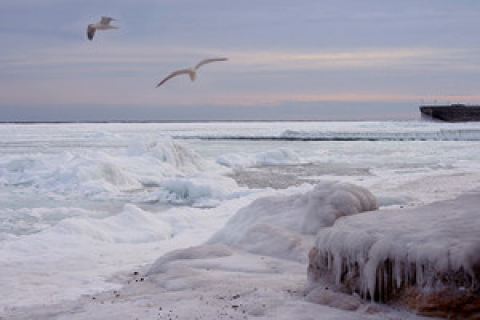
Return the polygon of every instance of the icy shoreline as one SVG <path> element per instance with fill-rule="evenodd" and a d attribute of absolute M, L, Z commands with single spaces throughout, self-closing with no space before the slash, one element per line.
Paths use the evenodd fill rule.
<path fill-rule="evenodd" d="M 310 283 L 307 279 L 307 262 L 301 258 L 310 249 L 317 232 L 312 229 L 319 230 L 316 241 L 316 249 L 322 237 L 352 221 L 363 221 L 372 227 L 383 222 L 379 217 L 390 216 L 392 210 L 361 211 L 376 209 L 376 201 L 366 189 L 343 183 L 325 182 L 303 195 L 261 198 L 240 210 L 206 243 L 171 251 L 158 258 L 156 262 L 130 271 L 117 274 L 111 281 L 119 288 L 85 296 L 77 300 L 51 305 L 9 309 L 4 315 L 9 319 L 116 319 L 127 314 L 129 318 L 152 319 L 312 319 L 317 314 L 322 314 L 322 319 L 418 319 L 422 318 L 413 313 L 388 305 L 373 304 L 354 295 L 334 290 L 331 282 L 323 276 L 318 276 L 312 285 L 312 268 L 310 268 Z M 440 210 L 448 213 L 452 205 L 464 206 L 460 212 L 477 216 L 475 209 L 479 205 L 478 194 L 463 196 L 457 199 L 410 209 L 414 212 L 425 210 L 431 215 Z M 400 216 L 387 232 L 404 227 L 413 217 L 407 214 L 403 220 Z M 352 257 L 363 250 L 361 241 L 353 241 L 360 249 L 349 249 Z M 476 237 L 467 230 L 461 229 L 475 241 Z M 477 228 L 477 224 L 470 224 L 470 228 Z"/>
<path fill-rule="evenodd" d="M 311 142 L 174 140 L 157 130 L 166 128 L 176 134 L 194 136 L 229 132 L 231 126 L 203 125 L 188 126 L 142 125 L 84 125 L 71 125 L 16 127 L 2 127 L 0 173 L 1 227 L 0 242 L 2 277 L 0 317 L 18 319 L 118 319 L 126 314 L 142 319 L 196 318 L 213 319 L 233 318 L 288 319 L 311 319 L 320 313 L 327 319 L 418 319 L 412 312 L 366 301 L 357 296 L 333 291 L 331 283 L 311 289 L 307 279 L 308 253 L 315 241 L 315 234 L 319 229 L 374 208 L 370 193 L 375 196 L 381 212 L 418 207 L 449 199 L 480 188 L 479 156 L 476 142 Z M 259 136 L 272 131 L 301 130 L 304 125 L 267 124 L 252 131 L 242 125 L 236 127 L 238 131 Z M 329 124 L 327 126 L 374 130 L 392 126 L 388 123 Z M 420 123 L 404 123 L 406 127 L 420 132 L 426 127 Z M 313 132 L 324 124 L 308 124 L 307 132 Z M 157 265 L 159 272 L 152 272 L 152 265 Z"/>

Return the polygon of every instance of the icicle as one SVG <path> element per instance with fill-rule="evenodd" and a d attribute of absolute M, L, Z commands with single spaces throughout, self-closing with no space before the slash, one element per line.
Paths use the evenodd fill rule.
<path fill-rule="evenodd" d="M 421 263 L 417 262 L 416 264 L 415 262 L 416 268 L 416 283 L 420 285 L 422 284 L 423 280 L 423 265 Z"/>
<path fill-rule="evenodd" d="M 333 258 L 334 269 L 334 273 L 336 276 L 336 283 L 339 284 L 341 283 L 341 272 L 342 264 L 341 259 L 338 255 Z"/>
<path fill-rule="evenodd" d="M 396 288 L 400 288 L 401 287 L 402 279 L 402 272 L 403 272 L 400 261 L 395 261 L 394 266 L 394 271 Z"/>

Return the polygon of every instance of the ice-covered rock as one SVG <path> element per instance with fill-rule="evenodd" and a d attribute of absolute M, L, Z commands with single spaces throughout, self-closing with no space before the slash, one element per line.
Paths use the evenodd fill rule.
<path fill-rule="evenodd" d="M 442 292 L 450 292 L 452 299 L 439 300 L 438 309 L 447 304 L 450 311 L 456 310 L 459 314 L 464 306 L 458 305 L 458 301 L 469 301 L 478 305 L 480 296 L 480 194 L 466 194 L 454 200 L 439 202 L 419 208 L 376 211 L 348 217 L 337 221 L 332 227 L 323 229 L 317 235 L 314 246 L 310 252 L 308 274 L 310 283 L 329 281 L 361 296 L 380 301 L 408 297 L 406 290 L 414 290 L 417 303 L 410 304 L 413 309 L 421 309 L 422 302 L 435 303 L 434 299 L 426 298 Z"/>

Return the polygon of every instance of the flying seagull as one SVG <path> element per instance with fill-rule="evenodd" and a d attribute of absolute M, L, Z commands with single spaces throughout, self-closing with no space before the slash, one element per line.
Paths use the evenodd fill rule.
<path fill-rule="evenodd" d="M 99 30 L 118 29 L 118 27 L 116 26 L 110 25 L 110 22 L 115 20 L 114 18 L 102 16 L 101 21 L 93 24 L 89 24 L 87 28 L 87 36 L 89 40 L 92 40 L 97 29 Z"/>
<path fill-rule="evenodd" d="M 226 61 L 229 59 L 225 58 L 212 58 L 210 59 L 205 59 L 201 61 L 193 67 L 188 68 L 175 71 L 170 74 L 159 83 L 158 83 L 157 87 L 161 86 L 163 84 L 170 79 L 178 75 L 184 74 L 188 74 L 192 82 L 196 79 L 196 72 L 198 68 L 205 64 L 213 62 L 222 61 Z"/>

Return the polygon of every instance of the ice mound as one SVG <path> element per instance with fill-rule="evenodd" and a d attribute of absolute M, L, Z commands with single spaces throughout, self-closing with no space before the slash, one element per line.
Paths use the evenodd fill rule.
<path fill-rule="evenodd" d="M 186 178 L 174 178 L 164 179 L 160 184 L 163 190 L 157 195 L 158 201 L 178 204 L 193 203 L 207 203 L 214 204 L 214 202 L 227 198 L 237 190 L 238 190 L 238 186 L 234 180 L 230 178 L 218 175 L 213 176 L 203 173 L 204 174 L 193 175 Z"/>
<path fill-rule="evenodd" d="M 480 194 L 466 194 L 454 200 L 434 203 L 420 208 L 376 211 L 348 217 L 337 221 L 332 227 L 321 230 L 316 237 L 314 248 L 310 251 L 308 276 L 311 283 L 327 280 L 347 290 L 375 300 L 383 301 L 404 296 L 404 301 L 415 301 L 412 308 L 421 311 L 428 304 L 427 308 L 440 309 L 443 307 L 430 298 L 434 294 L 443 296 L 452 295 L 451 303 L 455 299 L 455 306 L 449 306 L 450 311 L 458 307 L 457 311 L 461 314 L 464 307 L 458 305 L 458 299 L 469 301 L 464 305 L 480 304 L 479 285 L 480 277 Z"/>
<path fill-rule="evenodd" d="M 112 191 L 110 192 L 139 189 L 142 185 L 135 179 L 128 175 L 128 173 L 116 164 L 114 162 L 101 160 L 96 162 L 94 159 L 88 159 L 84 164 L 80 164 L 78 167 L 68 168 L 60 178 L 55 177 L 53 182 L 60 184 L 56 191 L 69 192 L 74 190 L 76 186 L 81 186 L 85 191 L 85 193 L 95 193 L 105 191 Z"/>
<path fill-rule="evenodd" d="M 270 165 L 289 164 L 296 163 L 300 162 L 300 157 L 293 151 L 289 149 L 285 148 L 278 148 L 269 150 L 255 154 L 235 153 L 223 155 L 217 158 L 217 163 L 227 167 L 234 168 L 242 168 L 249 167 Z"/>
<path fill-rule="evenodd" d="M 18 185 L 31 186 L 41 191 L 63 194 L 82 194 L 89 195 L 107 191 L 112 192 L 116 192 L 137 189 L 142 185 L 117 163 L 116 159 L 104 153 L 76 154 L 65 152 L 60 154 L 49 157 L 44 157 L 30 158 L 29 156 L 22 158 L 18 158 L 12 157 L 5 162 L 0 164 L 0 172 L 6 181 L 5 185 Z"/>
<path fill-rule="evenodd" d="M 182 260 L 190 260 L 207 259 L 223 257 L 230 256 L 234 253 L 227 246 L 221 245 L 201 245 L 198 246 L 175 250 L 168 253 L 156 260 L 149 270 L 147 275 L 151 275 L 165 272 L 171 262 Z"/>
<path fill-rule="evenodd" d="M 213 162 L 209 162 L 193 151 L 168 136 L 162 138 L 138 140 L 131 142 L 126 151 L 121 153 L 115 154 L 100 152 L 77 153 L 65 152 L 58 154 L 42 156 L 23 155 L 19 156 L 15 155 L 0 159 L 0 184 L 7 186 L 11 185 L 16 186 L 34 187 L 39 193 L 81 196 L 95 196 L 102 193 L 110 193 L 114 195 L 142 190 L 145 186 L 150 187 L 158 187 L 164 179 L 184 177 L 210 171 L 221 166 Z"/>
<path fill-rule="evenodd" d="M 378 208 L 376 199 L 366 188 L 347 183 L 325 181 L 318 184 L 310 191 L 303 194 L 268 197 L 257 199 L 248 206 L 241 209 L 228 221 L 226 225 L 209 239 L 208 243 L 213 244 L 220 243 L 242 249 L 246 251 L 286 258 L 302 259 L 308 250 L 304 247 L 311 244 L 303 239 L 307 236 L 315 235 L 321 229 L 332 225 L 339 217 L 353 215 L 363 211 L 374 210 Z"/>
<path fill-rule="evenodd" d="M 64 220 L 47 232 L 65 235 L 97 241 L 115 243 L 144 243 L 167 239 L 171 238 L 173 233 L 172 226 L 166 221 L 159 218 L 153 213 L 147 212 L 132 204 L 127 204 L 119 214 L 102 219 L 92 218 L 70 218 Z"/>
<path fill-rule="evenodd" d="M 18 209 L 4 208 L 0 208 L 0 235 L 0 242 L 2 236 L 12 239 L 23 235 L 36 233 L 54 226 L 63 219 L 78 217 L 101 217 L 104 213 L 99 211 L 95 211 L 72 207 L 57 207 L 53 208 L 47 207 L 40 207 L 36 208 L 24 208 Z"/>
<path fill-rule="evenodd" d="M 170 164 L 173 167 L 185 173 L 191 173 L 207 169 L 211 166 L 207 161 L 195 152 L 172 138 L 167 136 L 163 136 L 158 138 L 149 138 L 141 140 L 133 140 L 128 147 L 127 152 L 127 156 L 138 156 L 142 157 L 147 155 L 159 160 L 164 163 Z"/>

